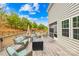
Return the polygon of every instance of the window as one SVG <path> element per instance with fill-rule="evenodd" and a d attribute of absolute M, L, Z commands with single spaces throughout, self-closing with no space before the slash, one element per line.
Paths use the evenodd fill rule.
<path fill-rule="evenodd" d="M 74 39 L 79 39 L 79 29 L 73 29 L 73 33 L 75 33 L 73 35 Z"/>
<path fill-rule="evenodd" d="M 68 37 L 69 37 L 69 19 L 66 19 L 68 20 L 62 21 L 62 35 Z"/>
<path fill-rule="evenodd" d="M 62 35 L 65 36 L 69 37 L 69 29 L 62 29 Z"/>
<path fill-rule="evenodd" d="M 79 16 L 75 17 L 73 19 L 73 38 L 75 39 L 79 39 Z"/>
<path fill-rule="evenodd" d="M 62 27 L 65 28 L 69 28 L 69 20 L 64 20 L 66 21 L 62 21 Z"/>

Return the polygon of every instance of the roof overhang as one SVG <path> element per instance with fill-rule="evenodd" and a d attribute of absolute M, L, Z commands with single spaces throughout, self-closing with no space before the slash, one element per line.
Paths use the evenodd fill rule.
<path fill-rule="evenodd" d="M 49 12 L 52 7 L 54 3 L 50 3 L 48 7 L 47 12 Z"/>

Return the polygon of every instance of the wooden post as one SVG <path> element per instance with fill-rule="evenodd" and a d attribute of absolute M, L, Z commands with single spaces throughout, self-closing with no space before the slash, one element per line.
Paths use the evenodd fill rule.
<path fill-rule="evenodd" d="M 0 38 L 1 48 L 0 52 L 1 50 L 2 52 L 3 46 L 2 47 L 3 42 L 3 38 Z"/>

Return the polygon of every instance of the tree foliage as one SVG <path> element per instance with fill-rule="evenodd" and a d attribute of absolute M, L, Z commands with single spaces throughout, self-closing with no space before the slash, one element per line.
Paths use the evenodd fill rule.
<path fill-rule="evenodd" d="M 20 19 L 18 15 L 14 13 L 10 13 L 12 14 L 7 16 L 7 21 L 9 25 L 13 28 L 18 28 L 18 26 L 20 23 Z"/>
<path fill-rule="evenodd" d="M 32 24 L 32 28 L 37 28 L 38 27 L 37 23 L 33 22 Z"/>
<path fill-rule="evenodd" d="M 43 25 L 44 24 L 39 24 L 38 27 L 39 29 L 44 30 L 48 30 L 47 26 Z"/>
<path fill-rule="evenodd" d="M 11 13 L 7 15 L 1 8 L 0 11 L 0 18 L 2 21 L 4 17 L 6 19 L 6 23 L 12 28 L 24 30 L 31 30 L 32 28 L 36 28 L 44 30 L 47 30 L 48 29 L 47 26 L 43 25 L 44 24 L 39 24 L 39 25 L 35 22 L 31 22 L 31 21 L 24 17 L 20 18 L 19 15 L 15 14 L 17 13 L 11 12 Z"/>
<path fill-rule="evenodd" d="M 29 29 L 28 28 L 29 26 L 30 30 L 32 26 L 30 21 L 26 18 L 22 17 L 24 18 L 20 18 L 16 13 L 10 13 L 12 14 L 8 16 L 7 19 L 7 23 L 13 28 L 25 30 Z"/>

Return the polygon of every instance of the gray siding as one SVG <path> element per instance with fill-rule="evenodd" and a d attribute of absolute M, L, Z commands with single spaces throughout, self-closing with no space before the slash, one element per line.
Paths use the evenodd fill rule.
<path fill-rule="evenodd" d="M 78 53 L 79 49 L 79 46 L 78 48 L 79 44 L 79 40 L 73 39 L 73 31 L 72 22 L 72 18 L 76 16 L 79 16 L 79 4 L 77 3 L 57 3 L 53 4 L 53 5 L 49 11 L 48 12 L 48 20 L 49 18 L 48 23 L 50 24 L 56 21 L 57 21 L 57 30 L 58 40 L 62 42 L 61 44 L 65 46 L 65 48 L 66 48 L 73 51 L 73 53 L 78 54 L 79 52 Z M 62 36 L 62 21 L 67 19 L 68 19 L 69 19 L 69 37 L 66 37 Z M 75 51 L 76 51 L 76 52 L 75 53 Z"/>

